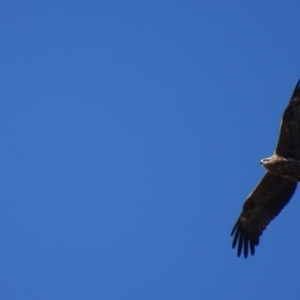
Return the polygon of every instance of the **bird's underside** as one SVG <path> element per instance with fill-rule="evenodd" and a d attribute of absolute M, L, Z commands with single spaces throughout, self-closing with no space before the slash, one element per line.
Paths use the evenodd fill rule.
<path fill-rule="evenodd" d="M 293 195 L 300 180 L 300 80 L 296 86 L 289 103 L 283 114 L 278 142 L 274 155 L 272 157 L 262 160 L 261 163 L 267 170 L 264 176 L 257 186 L 248 197 L 243 206 L 240 216 L 232 230 L 233 240 L 232 247 L 237 247 L 237 253 L 239 257 L 243 252 L 245 259 L 250 251 L 253 256 L 255 252 L 255 246 L 259 245 L 259 238 L 268 225 L 280 212 L 289 201 Z"/>

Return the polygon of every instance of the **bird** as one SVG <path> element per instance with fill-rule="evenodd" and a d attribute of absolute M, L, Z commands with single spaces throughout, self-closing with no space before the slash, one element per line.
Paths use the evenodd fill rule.
<path fill-rule="evenodd" d="M 266 172 L 261 180 L 247 198 L 242 207 L 242 211 L 231 232 L 231 237 L 233 235 L 232 248 L 237 247 L 237 256 L 240 257 L 242 253 L 246 259 L 249 252 L 253 255 L 255 254 L 255 247 L 259 245 L 259 239 L 263 232 L 269 224 L 281 211 L 293 196 L 297 187 L 298 182 L 300 182 L 300 79 L 295 87 L 287 107 L 284 111 L 281 121 L 279 136 L 276 148 L 272 157 L 262 159 L 260 163 L 266 170 Z"/>

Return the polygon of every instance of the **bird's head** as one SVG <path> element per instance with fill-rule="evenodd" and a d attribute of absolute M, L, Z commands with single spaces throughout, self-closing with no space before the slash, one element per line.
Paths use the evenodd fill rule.
<path fill-rule="evenodd" d="M 260 161 L 260 164 L 264 166 L 269 163 L 271 162 L 271 157 L 267 158 L 265 158 Z"/>

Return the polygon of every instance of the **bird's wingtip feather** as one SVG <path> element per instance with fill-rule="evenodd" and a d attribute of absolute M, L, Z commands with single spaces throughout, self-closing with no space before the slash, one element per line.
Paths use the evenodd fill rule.
<path fill-rule="evenodd" d="M 295 87 L 294 92 L 293 92 L 292 96 L 293 98 L 296 93 L 297 92 L 300 90 L 300 79 L 299 79 Z"/>

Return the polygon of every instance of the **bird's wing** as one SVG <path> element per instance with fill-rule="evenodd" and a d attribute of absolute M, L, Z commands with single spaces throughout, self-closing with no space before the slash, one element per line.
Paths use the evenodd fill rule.
<path fill-rule="evenodd" d="M 288 158 L 300 159 L 300 79 L 295 88 L 289 103 L 287 107 L 284 112 L 281 122 L 281 126 L 277 146 L 275 152 L 277 155 Z"/>
<path fill-rule="evenodd" d="M 295 191 L 297 186 L 297 182 L 292 181 L 281 178 L 268 172 L 267 172 L 254 190 L 248 197 L 243 206 L 242 212 L 231 233 L 234 237 L 232 247 L 233 249 L 237 244 L 237 253 L 239 257 L 243 251 L 245 259 L 247 257 L 249 249 L 252 255 L 254 256 L 255 248 L 259 243 L 259 238 L 262 233 L 270 222 L 276 217 L 287 203 L 288 203 Z"/>

